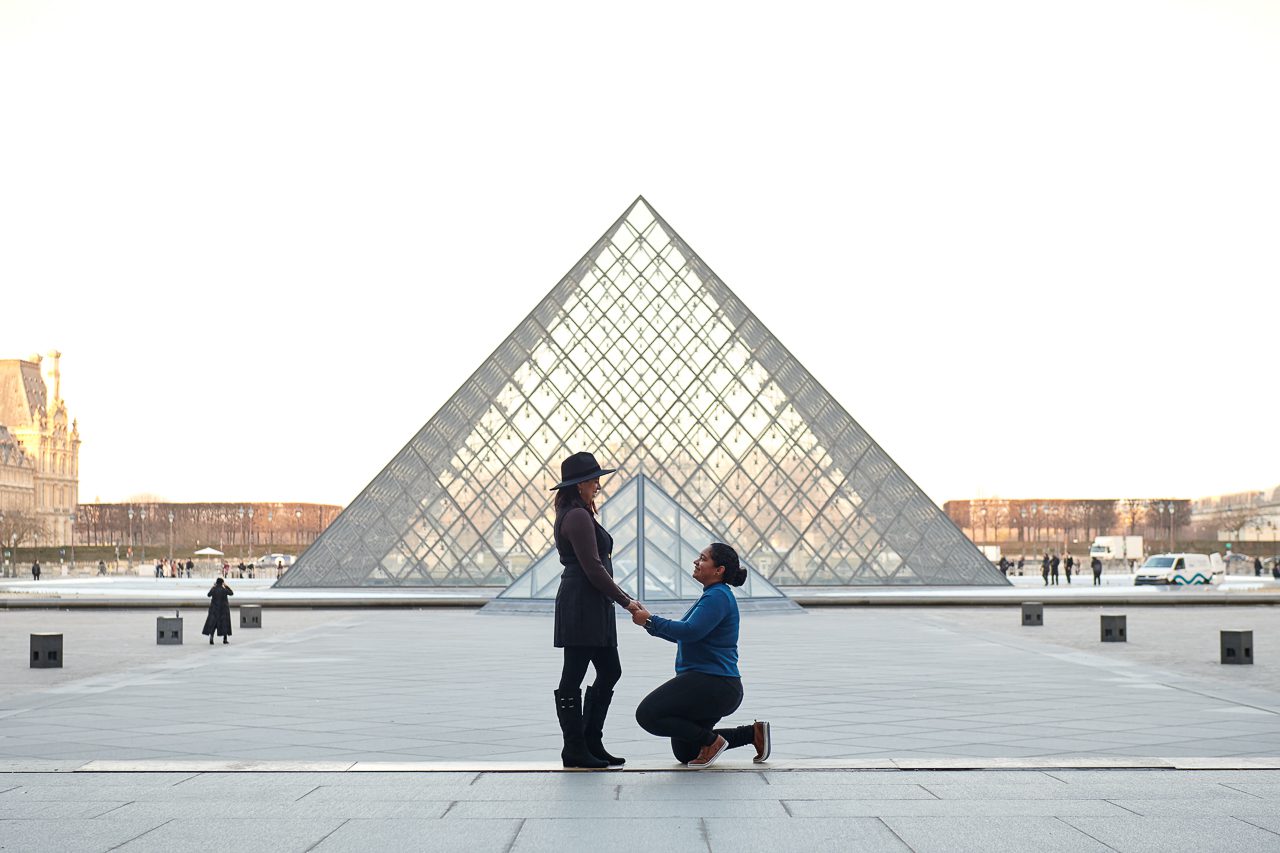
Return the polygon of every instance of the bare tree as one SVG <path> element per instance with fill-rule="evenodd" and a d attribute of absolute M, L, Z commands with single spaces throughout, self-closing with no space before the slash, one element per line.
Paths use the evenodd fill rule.
<path fill-rule="evenodd" d="M 1234 538 L 1238 539 L 1240 532 L 1254 522 L 1256 514 L 1252 509 L 1240 509 L 1224 514 L 1220 520 L 1221 529 L 1233 535 Z"/>
<path fill-rule="evenodd" d="M 20 546 L 30 542 L 34 544 L 38 537 L 44 537 L 46 532 L 43 523 L 36 517 L 18 510 L 6 510 L 3 514 L 3 521 L 0 521 L 0 540 L 6 546 L 16 545 Z"/>

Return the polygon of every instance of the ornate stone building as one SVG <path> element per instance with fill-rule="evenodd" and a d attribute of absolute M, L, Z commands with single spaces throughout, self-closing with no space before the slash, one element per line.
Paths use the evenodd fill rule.
<path fill-rule="evenodd" d="M 0 511 L 14 511 L 33 516 L 41 529 L 40 544 L 55 546 L 71 542 L 72 519 L 78 504 L 78 470 L 80 439 L 77 423 L 70 416 L 60 388 L 60 352 L 52 351 L 46 356 L 33 355 L 28 359 L 0 360 L 0 440 Z"/>

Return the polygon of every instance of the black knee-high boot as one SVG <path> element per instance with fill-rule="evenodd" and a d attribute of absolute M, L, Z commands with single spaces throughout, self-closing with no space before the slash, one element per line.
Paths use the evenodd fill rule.
<path fill-rule="evenodd" d="M 587 747 L 593 756 L 606 762 L 609 766 L 616 767 L 624 764 L 626 759 L 610 755 L 602 744 L 603 727 L 614 692 L 593 686 L 586 689 L 583 705 L 584 734 Z"/>
<path fill-rule="evenodd" d="M 554 694 L 556 699 L 557 715 L 563 736 L 562 763 L 565 768 L 605 769 L 608 762 L 594 757 L 586 745 L 580 691 L 566 691 L 556 690 Z"/>

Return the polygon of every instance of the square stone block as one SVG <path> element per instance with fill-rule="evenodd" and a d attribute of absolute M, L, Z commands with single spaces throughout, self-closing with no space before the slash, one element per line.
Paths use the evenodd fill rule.
<path fill-rule="evenodd" d="M 1043 626 L 1043 603 L 1039 602 L 1023 602 L 1021 606 L 1022 620 L 1022 626 Z"/>
<path fill-rule="evenodd" d="M 63 668 L 63 635 L 59 633 L 31 633 L 30 638 L 30 647 L 31 653 L 30 668 Z"/>
<path fill-rule="evenodd" d="M 1127 642 L 1127 616 L 1122 614 L 1101 614 L 1101 642 Z"/>
<path fill-rule="evenodd" d="M 1252 630 L 1220 630 L 1220 648 L 1221 654 L 1220 663 L 1225 664 L 1254 664 Z"/>
<path fill-rule="evenodd" d="M 261 606 L 255 605 L 243 605 L 239 607 L 240 621 L 240 627 L 244 629 L 255 628 L 253 629 L 262 628 L 261 617 Z"/>
<path fill-rule="evenodd" d="M 157 645 L 183 645 L 183 619 L 179 617 L 156 617 Z"/>

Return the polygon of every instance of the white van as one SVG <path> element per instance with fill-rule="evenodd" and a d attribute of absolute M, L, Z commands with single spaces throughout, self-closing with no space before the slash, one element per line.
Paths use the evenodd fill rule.
<path fill-rule="evenodd" d="M 1219 554 L 1170 553 L 1150 556 L 1135 573 L 1134 585 L 1168 584 L 1185 585 L 1212 584 L 1224 575 L 1224 565 Z"/>

